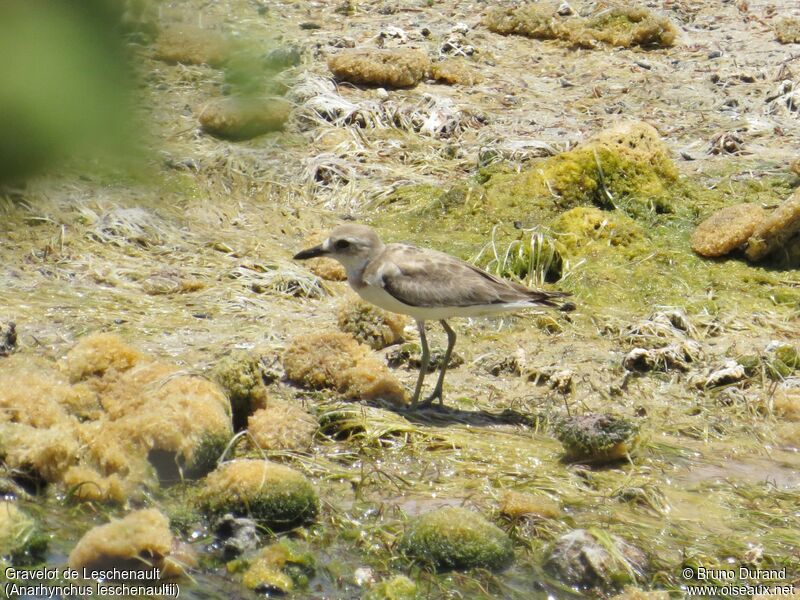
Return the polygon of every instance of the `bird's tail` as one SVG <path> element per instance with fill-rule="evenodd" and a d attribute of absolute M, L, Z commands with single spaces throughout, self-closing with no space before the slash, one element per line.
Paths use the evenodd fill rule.
<path fill-rule="evenodd" d="M 556 299 L 568 297 L 572 295 L 571 293 L 558 291 L 554 292 L 550 292 L 538 290 L 529 290 L 530 302 L 542 306 L 553 307 L 565 312 L 569 312 L 576 309 L 576 304 L 573 302 L 569 302 L 561 303 L 556 301 Z"/>

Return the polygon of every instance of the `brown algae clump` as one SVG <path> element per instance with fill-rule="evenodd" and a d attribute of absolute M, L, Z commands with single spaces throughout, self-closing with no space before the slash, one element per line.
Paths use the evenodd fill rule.
<path fill-rule="evenodd" d="M 200 123 L 205 131 L 218 137 L 235 140 L 249 139 L 269 132 L 282 130 L 290 114 L 291 104 L 281 99 L 272 99 L 231 97 L 210 102 L 204 107 L 199 116 Z"/>
<path fill-rule="evenodd" d="M 430 71 L 431 78 L 439 82 L 452 85 L 474 85 L 482 81 L 480 74 L 463 59 L 449 59 L 440 62 L 436 62 L 432 64 Z"/>
<path fill-rule="evenodd" d="M 589 18 L 576 17 L 562 18 L 557 11 L 557 4 L 546 2 L 535 2 L 512 8 L 497 8 L 488 12 L 483 23 L 494 33 L 523 35 L 530 38 L 547 40 L 556 39 L 577 46 L 591 48 L 599 42 L 626 48 L 637 46 L 645 48 L 670 47 L 674 45 L 678 32 L 674 24 L 665 17 L 657 15 L 647 8 L 621 5 L 604 8 Z"/>
<path fill-rule="evenodd" d="M 340 80 L 358 84 L 395 88 L 413 87 L 424 78 L 430 67 L 430 61 L 426 55 L 418 50 L 408 49 L 358 49 L 343 51 L 328 60 L 328 66 L 333 74 Z"/>
<path fill-rule="evenodd" d="M 489 30 L 503 35 L 514 34 L 523 35 L 535 39 L 555 39 L 570 40 L 571 25 L 579 23 L 578 19 L 569 20 L 569 25 L 557 15 L 557 4 L 549 2 L 535 2 L 511 8 L 493 8 L 488 12 L 483 21 Z"/>
<path fill-rule="evenodd" d="M 339 328 L 344 332 L 352 335 L 356 340 L 369 346 L 375 351 L 403 341 L 403 330 L 407 321 L 403 316 L 383 310 L 360 299 L 342 303 L 339 309 L 337 319 Z"/>
<path fill-rule="evenodd" d="M 444 507 L 419 516 L 409 523 L 399 543 L 398 549 L 408 557 L 441 569 L 468 569 L 473 568 L 502 569 L 512 562 L 514 555 L 513 545 L 508 535 L 477 512 L 457 507 Z"/>
<path fill-rule="evenodd" d="M 792 197 L 780 205 L 757 225 L 748 241 L 745 253 L 748 260 L 753 261 L 758 261 L 772 254 L 779 252 L 787 246 L 790 239 L 800 234 L 800 191 L 796 191 Z"/>
<path fill-rule="evenodd" d="M 628 48 L 636 46 L 647 48 L 661 48 L 673 46 L 677 38 L 678 31 L 674 24 L 666 17 L 657 15 L 647 8 L 638 6 L 615 6 L 601 11 L 585 21 L 586 32 L 592 39 L 615 46 Z"/>
<path fill-rule="evenodd" d="M 775 24 L 774 28 L 777 41 L 783 44 L 800 43 L 800 18 L 792 17 L 788 17 L 782 19 Z"/>
<path fill-rule="evenodd" d="M 242 576 L 242 581 L 246 588 L 262 593 L 281 595 L 289 593 L 296 589 L 307 587 L 317 568 L 313 554 L 301 548 L 298 543 L 286 539 L 262 548 L 254 558 L 250 560 L 248 565 Z"/>
<path fill-rule="evenodd" d="M 165 27 L 158 37 L 155 47 L 155 58 L 170 63 L 177 63 L 193 65 L 206 64 L 213 67 L 219 67 L 224 65 L 230 57 L 232 52 L 232 45 L 226 37 L 218 32 L 186 24 Z"/>
<path fill-rule="evenodd" d="M 279 450 L 284 449 L 301 451 L 310 448 L 319 427 L 317 420 L 305 410 L 289 402 L 277 400 L 270 400 L 266 407 L 258 410 L 249 417 L 247 424 L 247 429 L 257 446 L 266 450 Z"/>
<path fill-rule="evenodd" d="M 556 436 L 565 448 L 567 460 L 578 462 L 610 462 L 627 458 L 635 447 L 638 441 L 638 426 L 624 418 L 603 414 L 586 414 L 563 419 L 555 428 Z"/>
<path fill-rule="evenodd" d="M 565 583 L 585 587 L 611 587 L 634 582 L 638 575 L 642 573 L 647 563 L 646 556 L 638 549 L 616 536 L 604 532 L 579 529 L 565 534 L 555 542 L 544 564 L 545 569 Z"/>
<path fill-rule="evenodd" d="M 36 564 L 42 561 L 49 544 L 49 537 L 42 532 L 35 519 L 19 508 L 16 503 L 9 501 L 0 501 L 0 564 L 7 560 L 16 565 Z"/>
<path fill-rule="evenodd" d="M 122 519 L 113 519 L 107 524 L 95 527 L 84 535 L 70 553 L 68 561 L 69 567 L 75 569 L 96 569 L 145 570 L 158 567 L 163 578 L 170 569 L 165 569 L 168 558 L 173 548 L 174 539 L 169 527 L 169 519 L 157 509 L 146 509 L 131 512 Z"/>
<path fill-rule="evenodd" d="M 250 516 L 271 529 L 283 530 L 312 521 L 318 513 L 318 498 L 313 486 L 306 477 L 294 469 L 265 460 L 246 459 L 225 463 L 207 476 L 202 493 L 200 502 L 203 510 L 214 517 L 230 512 L 237 516 Z"/>
<path fill-rule="evenodd" d="M 744 245 L 753 233 L 758 224 L 762 222 L 766 214 L 762 207 L 753 203 L 743 203 L 724 208 L 714 213 L 698 225 L 691 237 L 691 247 L 697 254 L 707 257 L 716 257 L 723 256 Z"/>
<path fill-rule="evenodd" d="M 155 362 L 111 334 L 89 335 L 76 345 L 59 365 L 42 360 L 29 360 L 23 365 L 15 361 L 26 359 L 20 354 L 7 360 L 0 369 L 0 442 L 4 465 L 42 481 L 63 484 L 72 499 L 123 502 L 143 484 L 154 484 L 153 465 L 163 475 L 165 466 L 173 475 L 198 475 L 211 469 L 232 434 L 228 402 L 218 387 L 208 380 L 181 374 L 176 366 Z M 32 407 L 28 399 L 31 392 L 36 393 L 37 401 Z"/>
<path fill-rule="evenodd" d="M 368 347 L 357 342 L 352 336 L 338 331 L 295 337 L 283 354 L 283 363 L 287 378 L 292 382 L 311 389 L 332 389 L 342 394 L 345 398 L 370 400 L 381 399 L 400 403 L 405 401 L 405 392 L 401 384 L 391 375 L 386 366 L 372 356 Z"/>

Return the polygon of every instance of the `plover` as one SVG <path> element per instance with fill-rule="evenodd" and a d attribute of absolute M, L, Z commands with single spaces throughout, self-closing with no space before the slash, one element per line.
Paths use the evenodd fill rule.
<path fill-rule="evenodd" d="M 520 284 L 499 278 L 453 256 L 434 250 L 401 243 L 384 244 L 372 229 L 364 225 L 348 224 L 334 228 L 323 243 L 297 253 L 293 258 L 301 260 L 324 256 L 338 260 L 345 268 L 349 284 L 361 298 L 385 310 L 410 316 L 416 321 L 422 349 L 421 364 L 412 400 L 412 408 L 430 405 L 437 397 L 443 405 L 443 382 L 456 339 L 456 333 L 445 320 L 454 317 L 485 316 L 535 307 L 558 307 L 571 310 L 572 305 L 560 305 L 553 300 L 570 295 L 564 292 L 550 292 L 528 288 Z M 427 320 L 439 320 L 447 335 L 448 344 L 435 388 L 425 401 L 418 403 L 430 359 L 425 327 Z"/>

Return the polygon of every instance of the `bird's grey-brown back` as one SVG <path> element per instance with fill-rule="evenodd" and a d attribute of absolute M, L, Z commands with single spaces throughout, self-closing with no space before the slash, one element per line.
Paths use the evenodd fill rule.
<path fill-rule="evenodd" d="M 420 248 L 405 244 L 388 244 L 367 266 L 363 274 L 363 280 L 367 285 L 381 287 L 398 300 L 410 306 L 422 308 L 457 308 L 484 307 L 489 313 L 501 310 L 504 305 L 512 305 L 508 309 L 535 306 L 556 306 L 550 299 L 564 294 L 533 290 L 506 280 L 500 279 L 457 258 L 435 250 Z"/>

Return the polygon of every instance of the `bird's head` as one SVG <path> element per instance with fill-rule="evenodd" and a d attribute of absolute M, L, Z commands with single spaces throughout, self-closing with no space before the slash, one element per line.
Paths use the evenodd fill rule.
<path fill-rule="evenodd" d="M 346 269 L 348 273 L 362 269 L 364 265 L 382 249 L 383 244 L 375 232 L 367 226 L 355 224 L 340 225 L 332 230 L 326 240 L 321 244 L 297 253 L 293 258 L 300 260 L 326 256 L 338 260 Z"/>

